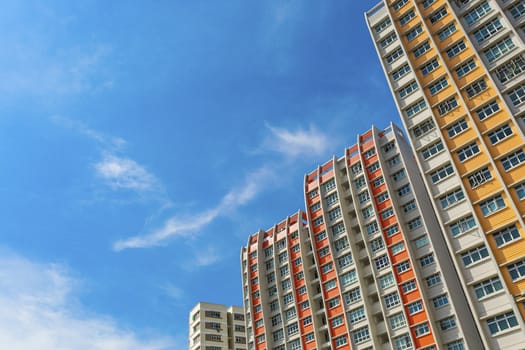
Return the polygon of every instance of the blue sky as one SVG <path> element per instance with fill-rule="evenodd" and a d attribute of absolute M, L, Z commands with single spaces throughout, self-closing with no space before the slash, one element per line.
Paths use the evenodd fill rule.
<path fill-rule="evenodd" d="M 355 142 L 357 134 L 374 124 L 382 128 L 399 120 L 362 16 L 377 1 L 233 1 L 4 1 L 0 17 L 0 44 L 4 52 L 0 59 L 0 209 L 0 349 L 186 349 L 188 311 L 199 301 L 233 304 L 242 304 L 239 253 L 248 236 L 261 228 L 265 229 L 303 207 L 303 175 Z"/>

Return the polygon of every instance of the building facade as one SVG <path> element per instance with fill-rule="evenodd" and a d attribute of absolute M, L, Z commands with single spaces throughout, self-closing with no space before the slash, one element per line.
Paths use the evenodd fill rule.
<path fill-rule="evenodd" d="M 241 253 L 242 273 L 248 349 L 296 350 L 355 349 L 483 349 L 481 338 L 471 313 L 430 201 L 409 146 L 398 127 L 392 125 L 383 131 L 374 128 L 358 137 L 357 144 L 347 149 L 341 158 L 334 158 L 305 176 L 304 188 L 306 212 L 300 211 L 267 230 L 262 230 L 250 236 Z"/>
<path fill-rule="evenodd" d="M 190 311 L 189 322 L 189 350 L 246 350 L 245 322 L 244 311 L 242 307 L 236 306 L 227 307 L 226 305 L 200 302 Z"/>
<path fill-rule="evenodd" d="M 490 349 L 523 349 L 525 345 L 525 239 L 524 221 L 525 207 L 525 48 L 524 42 L 525 0 L 384 0 L 365 14 L 372 38 L 412 146 L 426 187 L 432 198 L 449 251 L 486 347 Z"/>

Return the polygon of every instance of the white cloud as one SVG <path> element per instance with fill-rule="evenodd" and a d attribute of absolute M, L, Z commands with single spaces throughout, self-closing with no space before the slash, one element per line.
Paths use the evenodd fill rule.
<path fill-rule="evenodd" d="M 158 181 L 155 176 L 150 173 L 143 167 L 132 159 L 121 157 L 111 154 L 105 154 L 102 160 L 94 165 L 97 175 L 106 181 L 109 186 L 114 189 L 127 189 L 139 191 L 146 191 L 158 188 Z"/>
<path fill-rule="evenodd" d="M 315 127 L 311 126 L 306 130 L 299 128 L 295 130 L 289 130 L 282 128 L 278 128 L 267 124 L 267 128 L 270 130 L 271 134 L 265 141 L 264 146 L 268 149 L 282 154 L 290 158 L 295 158 L 299 156 L 305 156 L 312 155 L 316 156 L 324 154 L 331 146 L 329 137 L 318 130 Z"/>
<path fill-rule="evenodd" d="M 116 321 L 107 316 L 95 314 L 79 305 L 75 295 L 81 283 L 72 278 L 64 267 L 54 264 L 36 263 L 22 257 L 3 251 L 0 257 L 0 349 L 32 350 L 36 349 L 43 350 L 159 350 L 174 349 L 176 341 L 172 338 L 159 336 L 147 339 L 130 330 L 120 326 Z"/>
<path fill-rule="evenodd" d="M 114 243 L 113 248 L 115 251 L 119 251 L 130 248 L 143 248 L 164 245 L 169 238 L 191 236 L 220 216 L 226 214 L 247 203 L 255 197 L 268 183 L 274 176 L 273 171 L 268 168 L 264 167 L 251 173 L 247 176 L 244 184 L 228 192 L 215 207 L 201 212 L 183 216 L 174 216 L 166 220 L 162 227 L 148 234 L 135 236 L 123 240 L 119 240 Z M 203 265 L 206 265 L 206 261 L 202 260 Z"/>

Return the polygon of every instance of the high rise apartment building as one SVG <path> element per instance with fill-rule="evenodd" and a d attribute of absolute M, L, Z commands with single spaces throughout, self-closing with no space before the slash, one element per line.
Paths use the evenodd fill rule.
<path fill-rule="evenodd" d="M 486 348 L 493 349 L 525 349 L 525 228 L 524 222 L 525 206 L 525 49 L 524 41 L 525 0 L 385 0 L 366 13 L 366 19 L 386 76 L 417 159 L 426 188 L 431 195 L 446 242 Z"/>
<path fill-rule="evenodd" d="M 392 125 L 383 131 L 374 128 L 358 137 L 357 144 L 347 149 L 342 157 L 333 159 L 306 175 L 304 184 L 306 212 L 300 211 L 267 230 L 263 230 L 251 235 L 241 253 L 242 273 L 248 349 L 269 350 L 386 349 L 482 349 L 483 345 L 441 232 L 428 195 L 408 144 L 397 127 Z"/>
<path fill-rule="evenodd" d="M 228 307 L 224 305 L 200 302 L 190 311 L 189 322 L 189 350 L 246 350 L 245 321 L 243 307 L 235 306 Z"/>

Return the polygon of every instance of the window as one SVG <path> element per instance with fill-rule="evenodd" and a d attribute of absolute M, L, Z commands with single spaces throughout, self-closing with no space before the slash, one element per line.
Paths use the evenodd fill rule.
<path fill-rule="evenodd" d="M 386 274 L 388 275 L 384 275 L 380 277 L 379 278 L 379 284 L 382 289 L 385 289 L 391 286 L 395 285 L 395 280 L 392 274 L 390 273 Z"/>
<path fill-rule="evenodd" d="M 372 182 L 372 185 L 375 187 L 377 187 L 383 184 L 384 182 L 384 180 L 382 176 L 380 177 L 379 177 Z"/>
<path fill-rule="evenodd" d="M 358 174 L 362 171 L 362 167 L 360 163 L 356 163 L 358 164 L 354 164 L 351 168 L 351 171 L 353 175 L 357 175 Z"/>
<path fill-rule="evenodd" d="M 300 257 L 294 260 L 294 266 L 300 266 L 302 263 L 302 258 Z"/>
<path fill-rule="evenodd" d="M 382 238 L 380 237 L 379 237 L 371 241 L 370 242 L 370 247 L 373 253 L 374 252 L 375 252 L 383 248 L 384 248 L 384 243 Z"/>
<path fill-rule="evenodd" d="M 403 50 L 400 48 L 396 49 L 396 50 L 386 57 L 386 62 L 390 64 L 397 60 L 398 59 L 402 56 L 403 56 Z"/>
<path fill-rule="evenodd" d="M 431 6 L 435 1 L 436 0 L 424 0 L 422 4 L 423 4 L 423 8 L 425 9 Z"/>
<path fill-rule="evenodd" d="M 501 195 L 497 195 L 497 196 L 491 198 L 481 203 L 480 202 L 480 207 L 484 216 L 486 217 L 495 212 L 505 207 L 506 206 L 504 201 Z"/>
<path fill-rule="evenodd" d="M 439 65 L 439 64 L 437 61 L 437 59 L 433 59 L 428 63 L 422 66 L 421 68 L 421 72 L 424 77 L 436 69 Z"/>
<path fill-rule="evenodd" d="M 487 87 L 486 81 L 482 78 L 483 79 L 478 80 L 466 87 L 465 91 L 466 91 L 468 97 L 471 98 L 477 95 L 488 88 Z"/>
<path fill-rule="evenodd" d="M 476 154 L 480 152 L 478 145 L 474 142 L 460 149 L 456 152 L 458 156 L 458 159 L 462 162 L 472 157 Z"/>
<path fill-rule="evenodd" d="M 431 47 L 428 40 L 426 42 L 420 45 L 413 50 L 414 57 L 417 58 L 421 56 L 426 52 L 428 52 L 431 48 Z"/>
<path fill-rule="evenodd" d="M 393 167 L 394 166 L 400 162 L 400 157 L 397 155 L 391 158 L 387 161 L 389 166 L 389 167 Z"/>
<path fill-rule="evenodd" d="M 384 220 L 393 216 L 394 215 L 392 207 L 385 210 L 386 211 L 381 212 L 381 216 L 383 220 Z"/>
<path fill-rule="evenodd" d="M 454 23 L 451 24 L 447 26 L 442 30 L 438 33 L 438 37 L 441 42 L 451 36 L 455 31 L 456 33 L 456 27 Z"/>
<path fill-rule="evenodd" d="M 275 316 L 274 315 L 271 319 L 271 322 L 272 326 L 276 326 L 282 323 L 282 319 L 280 314 L 279 314 Z"/>
<path fill-rule="evenodd" d="M 287 326 L 287 333 L 289 336 L 294 334 L 298 332 L 299 330 L 299 328 L 297 322 L 296 322 L 292 324 Z"/>
<path fill-rule="evenodd" d="M 300 339 L 295 339 L 297 340 L 290 341 L 288 344 L 288 346 L 289 350 L 300 350 L 301 348 L 301 344 Z"/>
<path fill-rule="evenodd" d="M 340 303 L 339 297 L 336 297 L 331 299 L 327 301 L 329 308 L 333 308 L 341 304 Z"/>
<path fill-rule="evenodd" d="M 495 71 L 497 77 L 501 83 L 504 83 L 511 80 L 525 71 L 525 59 L 521 55 L 511 59 L 502 65 L 498 67 Z"/>
<path fill-rule="evenodd" d="M 406 35 L 407 42 L 408 41 L 410 41 L 414 39 L 423 32 L 421 25 L 417 25 L 414 29 L 410 30 Z"/>
<path fill-rule="evenodd" d="M 260 320 L 256 320 L 255 324 L 255 328 L 259 328 L 263 326 L 264 324 L 264 320 L 262 319 L 258 319 Z M 219 323 L 217 328 L 220 328 L 220 324 Z"/>
<path fill-rule="evenodd" d="M 396 269 L 399 274 L 400 274 L 410 269 L 410 265 L 409 261 L 405 261 L 396 265 Z"/>
<path fill-rule="evenodd" d="M 447 13 L 446 7 L 443 7 L 439 9 L 432 14 L 430 15 L 429 19 L 432 25 L 433 24 L 434 24 L 442 18 L 447 15 L 448 11 Z"/>
<path fill-rule="evenodd" d="M 265 257 L 269 257 L 273 255 L 273 246 L 271 246 L 267 248 L 264 251 L 264 253 Z"/>
<path fill-rule="evenodd" d="M 475 111 L 477 115 L 479 120 L 482 121 L 487 118 L 494 114 L 498 111 L 500 110 L 500 108 L 497 102 L 495 101 L 494 101 L 489 103 Z"/>
<path fill-rule="evenodd" d="M 438 308 L 448 304 L 448 297 L 446 294 L 442 294 L 444 295 L 441 295 L 432 299 L 433 304 L 435 308 Z"/>
<path fill-rule="evenodd" d="M 370 217 L 373 216 L 374 213 L 372 207 L 370 206 L 362 210 L 362 214 L 365 219 Z"/>
<path fill-rule="evenodd" d="M 419 259 L 420 260 L 420 264 L 423 268 L 432 264 L 435 262 L 434 256 L 433 254 L 429 254 L 425 256 L 424 256 Z"/>
<path fill-rule="evenodd" d="M 270 302 L 270 309 L 271 311 L 275 311 L 275 310 L 279 309 L 279 301 L 277 300 L 273 300 L 275 301 Z"/>
<path fill-rule="evenodd" d="M 285 316 L 286 320 L 289 320 L 295 317 L 296 315 L 296 309 L 293 307 L 285 311 Z"/>
<path fill-rule="evenodd" d="M 468 266 L 489 256 L 488 251 L 485 245 L 483 245 L 469 250 L 464 253 L 461 254 L 461 257 L 465 266 Z"/>
<path fill-rule="evenodd" d="M 467 13 L 464 17 L 465 20 L 468 25 L 471 25 L 485 15 L 490 11 L 491 11 L 491 8 L 487 1 L 485 1 L 480 5 L 476 7 L 472 10 Z"/>
<path fill-rule="evenodd" d="M 267 275 L 267 281 L 269 284 L 275 281 L 275 274 L 276 273 L 272 272 L 271 273 Z"/>
<path fill-rule="evenodd" d="M 332 234 L 334 238 L 345 232 L 345 227 L 343 222 L 341 222 L 333 226 L 332 227 Z"/>
<path fill-rule="evenodd" d="M 390 317 L 389 316 L 389 320 L 390 328 L 393 330 L 397 329 L 406 325 L 406 320 L 403 314 L 404 313 L 398 313 L 394 315 Z"/>
<path fill-rule="evenodd" d="M 446 178 L 454 173 L 454 169 L 450 163 L 448 163 L 448 164 L 444 166 L 439 168 L 431 173 L 430 172 L 430 177 L 433 184 L 435 184 Z"/>
<path fill-rule="evenodd" d="M 444 77 L 442 78 L 441 78 L 436 82 L 429 86 L 429 91 L 431 95 L 434 95 L 448 86 L 448 82 L 446 78 Z"/>
<path fill-rule="evenodd" d="M 479 43 L 481 43 L 501 30 L 503 27 L 499 19 L 500 18 L 495 18 L 483 26 L 478 30 L 474 32 L 474 36 L 478 42 Z"/>
<path fill-rule="evenodd" d="M 402 289 L 405 294 L 410 292 L 414 290 L 416 290 L 416 284 L 415 280 L 411 280 L 407 282 L 406 282 L 401 285 Z"/>
<path fill-rule="evenodd" d="M 326 231 L 321 231 L 320 233 L 316 235 L 316 241 L 319 242 L 327 238 L 327 236 Z"/>
<path fill-rule="evenodd" d="M 399 79 L 411 71 L 411 69 L 409 65 L 407 63 L 400 68 L 392 73 L 392 76 L 394 80 L 395 81 Z"/>
<path fill-rule="evenodd" d="M 417 325 L 413 327 L 414 331 L 416 337 L 420 337 L 426 334 L 430 333 L 429 327 L 427 322 L 424 322 L 424 323 Z"/>
<path fill-rule="evenodd" d="M 355 271 L 354 270 L 347 273 L 340 275 L 340 280 L 342 285 L 345 286 L 352 284 L 357 281 L 357 275 Z"/>
<path fill-rule="evenodd" d="M 461 78 L 467 74 L 471 71 L 475 69 L 477 66 L 474 60 L 472 59 L 470 59 L 470 60 L 456 68 L 455 71 L 459 79 L 460 78 Z"/>
<path fill-rule="evenodd" d="M 318 189 L 315 189 L 311 191 L 308 194 L 308 195 L 310 199 L 315 198 L 318 194 L 318 192 L 319 194 Z"/>
<path fill-rule="evenodd" d="M 426 283 L 428 287 L 432 287 L 440 283 L 441 283 L 441 277 L 439 273 L 436 273 L 426 278 Z"/>
<path fill-rule="evenodd" d="M 326 201 L 327 205 L 331 205 L 337 202 L 338 200 L 338 196 L 337 192 L 334 193 L 326 197 Z"/>
<path fill-rule="evenodd" d="M 492 176 L 490 170 L 486 167 L 479 170 L 468 176 L 468 180 L 471 187 L 472 188 L 474 188 L 492 179 Z"/>
<path fill-rule="evenodd" d="M 408 3 L 408 0 L 400 0 L 396 2 L 392 5 L 392 8 L 395 10 L 393 11 L 398 11 L 400 9 L 406 4 Z"/>
<path fill-rule="evenodd" d="M 506 37 L 484 51 L 485 57 L 487 58 L 488 62 L 492 62 L 501 57 L 510 51 L 516 46 L 510 37 Z"/>
<path fill-rule="evenodd" d="M 511 264 L 507 266 L 507 269 L 511 277 L 513 282 L 514 282 L 525 277 L 525 260 L 522 260 L 515 263 Z"/>
<path fill-rule="evenodd" d="M 395 338 L 394 339 L 395 350 L 404 350 L 412 348 L 412 344 L 410 336 L 408 334 L 404 334 Z"/>
<path fill-rule="evenodd" d="M 286 242 L 284 238 L 280 240 L 276 243 L 276 246 L 279 251 L 280 250 L 285 248 L 286 246 Z"/>
<path fill-rule="evenodd" d="M 521 150 L 519 150 L 501 159 L 501 163 L 506 172 L 513 168 L 518 166 L 525 162 L 525 153 Z"/>
<path fill-rule="evenodd" d="M 336 288 L 336 282 L 335 280 L 331 280 L 331 281 L 326 282 L 324 286 L 326 291 L 328 291 L 332 289 Z"/>
<path fill-rule="evenodd" d="M 355 344 L 359 344 L 369 339 L 370 339 L 370 335 L 369 330 L 367 326 L 360 328 L 355 331 L 352 332 L 352 338 Z M 337 337 L 336 340 L 338 339 Z M 337 342 L 336 345 L 337 347 Z"/>
<path fill-rule="evenodd" d="M 334 247 L 335 245 L 335 250 L 338 252 L 343 250 L 349 247 L 349 242 L 347 237 L 343 237 L 335 242 Z"/>
<path fill-rule="evenodd" d="M 426 119 L 426 120 L 415 126 L 412 130 L 414 136 L 418 138 L 424 135 L 430 131 L 435 129 L 435 124 L 432 119 Z"/>
<path fill-rule="evenodd" d="M 399 232 L 399 226 L 397 224 L 393 224 L 395 225 L 390 226 L 384 230 L 386 231 L 385 232 L 388 237 L 390 237 Z"/>
<path fill-rule="evenodd" d="M 473 228 L 477 226 L 475 221 L 472 215 L 465 217 L 450 225 L 449 226 L 450 231 L 453 237 L 455 237 L 460 234 L 468 231 Z"/>
<path fill-rule="evenodd" d="M 444 149 L 443 143 L 440 141 L 438 142 L 433 144 L 423 149 L 421 152 L 423 159 L 427 160 L 436 154 L 440 152 Z"/>
<path fill-rule="evenodd" d="M 387 255 L 384 255 L 380 257 L 375 259 L 375 264 L 376 268 L 378 271 L 383 269 L 389 266 L 390 265 L 389 260 Z"/>
<path fill-rule="evenodd" d="M 339 326 L 344 324 L 342 316 L 336 316 L 338 317 L 334 317 L 331 321 L 332 328 L 338 327 Z"/>
<path fill-rule="evenodd" d="M 468 128 L 468 125 L 465 119 L 464 118 L 453 124 L 449 127 L 447 129 L 448 136 L 452 138 L 461 133 Z"/>
<path fill-rule="evenodd" d="M 359 288 L 355 288 L 343 294 L 343 298 L 344 298 L 346 304 L 351 304 L 361 300 L 361 295 L 360 290 Z"/>
<path fill-rule="evenodd" d="M 283 302 L 285 305 L 289 304 L 293 302 L 293 297 L 292 293 L 289 293 L 283 296 Z"/>
<path fill-rule="evenodd" d="M 393 292 L 385 296 L 384 299 L 385 305 L 387 309 L 391 308 L 400 304 L 401 302 L 399 296 L 397 292 Z"/>
<path fill-rule="evenodd" d="M 321 267 L 322 273 L 325 274 L 330 271 L 333 270 L 333 264 L 334 263 L 330 262 L 326 264 Z"/>
<path fill-rule="evenodd" d="M 367 190 L 366 190 L 362 192 L 358 195 L 358 199 L 360 203 L 361 204 L 362 204 L 370 199 L 370 198 L 369 194 Z"/>
<path fill-rule="evenodd" d="M 404 98 L 413 92 L 418 90 L 419 87 L 418 86 L 417 82 L 413 81 L 412 82 L 408 84 L 399 90 L 399 94 L 400 98 Z M 376 167 L 379 168 L 379 166 Z"/>
<path fill-rule="evenodd" d="M 466 45 L 464 41 L 462 40 L 452 46 L 448 49 L 446 51 L 448 57 L 451 58 L 455 57 L 455 56 L 466 49 Z"/>
<path fill-rule="evenodd" d="M 400 242 L 391 246 L 391 249 L 392 255 L 395 255 L 405 250 L 404 242 Z"/>
<path fill-rule="evenodd" d="M 307 300 L 301 303 L 301 310 L 305 310 L 309 308 L 310 306 L 309 301 Z"/>
<path fill-rule="evenodd" d="M 342 213 L 340 207 L 338 207 L 330 211 L 329 212 L 329 218 L 330 220 L 334 220 L 340 217 L 341 217 Z"/>
<path fill-rule="evenodd" d="M 446 209 L 454 204 L 455 204 L 465 198 L 463 191 L 460 189 L 458 189 L 445 195 L 439 198 L 440 204 L 442 208 L 442 209 Z"/>
<path fill-rule="evenodd" d="M 510 91 L 508 95 L 513 105 L 516 106 L 524 102 L 525 102 L 525 84 L 522 84 L 522 85 Z"/>
<path fill-rule="evenodd" d="M 365 185 L 366 185 L 366 181 L 365 181 L 364 177 L 361 177 L 359 178 L 354 181 L 354 185 L 357 190 L 358 190 Z"/>
<path fill-rule="evenodd" d="M 428 237 L 425 233 L 425 235 L 419 237 L 414 240 L 414 245 L 416 248 L 420 248 L 425 246 L 428 244 L 429 240 L 428 241 Z"/>
<path fill-rule="evenodd" d="M 376 199 L 378 203 L 382 203 L 389 199 L 389 196 L 387 192 L 384 192 L 380 194 L 376 197 Z"/>
<path fill-rule="evenodd" d="M 273 339 L 274 341 L 278 341 L 284 338 L 284 333 L 282 329 L 280 329 L 274 332 L 273 333 Z"/>
<path fill-rule="evenodd" d="M 409 22 L 411 19 L 415 17 L 415 14 L 413 9 L 409 11 L 399 19 L 400 25 L 402 26 Z"/>
<path fill-rule="evenodd" d="M 356 323 L 366 318 L 366 313 L 365 315 L 364 307 L 360 307 L 356 309 L 349 312 L 348 314 L 349 322 L 352 324 Z"/>
<path fill-rule="evenodd" d="M 510 328 L 518 326 L 518 322 L 513 312 L 512 311 L 507 313 L 499 315 L 495 317 L 487 319 L 487 324 L 491 335 L 493 335 Z"/>
<path fill-rule="evenodd" d="M 398 189 L 398 194 L 401 198 L 402 197 L 410 193 L 411 191 L 410 186 L 411 185 L 407 184 Z"/>
<path fill-rule="evenodd" d="M 395 32 L 392 33 L 387 36 L 387 37 L 382 40 L 381 39 L 380 46 L 383 48 L 385 48 L 395 41 L 397 38 L 397 36 Z"/>
<path fill-rule="evenodd" d="M 318 250 L 319 254 L 319 258 L 320 256 L 321 258 L 329 254 L 329 248 L 326 246 Z"/>
<path fill-rule="evenodd" d="M 298 280 L 302 280 L 304 277 L 304 273 L 303 271 L 299 271 L 296 275 L 296 279 Z"/>
<path fill-rule="evenodd" d="M 345 335 L 343 335 L 336 338 L 335 339 L 336 348 L 340 347 L 346 344 L 347 344 L 347 336 Z"/>
<path fill-rule="evenodd" d="M 420 217 L 417 218 L 408 222 L 407 225 L 409 229 L 410 230 L 414 230 L 419 227 L 423 225 L 422 224 Z"/>
<path fill-rule="evenodd" d="M 321 207 L 321 206 L 320 202 L 317 202 L 313 204 L 310 208 L 311 212 L 314 212 L 320 209 Z"/>
<path fill-rule="evenodd" d="M 458 340 L 447 344 L 447 350 L 464 350 L 464 344 L 462 340 Z"/>
<path fill-rule="evenodd" d="M 296 253 L 300 251 L 300 246 L 301 245 L 297 244 L 291 247 L 292 251 L 292 252 Z"/>
<path fill-rule="evenodd" d="M 521 1 L 516 4 L 509 9 L 510 14 L 512 15 L 514 19 L 516 19 L 520 17 L 524 14 L 525 14 L 525 1 Z"/>
<path fill-rule="evenodd" d="M 288 275 L 289 269 L 288 271 L 288 267 L 287 265 L 280 268 L 280 276 L 283 277 L 287 275 Z"/>
<path fill-rule="evenodd" d="M 206 334 L 205 338 L 207 341 L 211 341 L 220 342 L 222 341 L 222 339 L 221 335 L 210 334 Z"/>
<path fill-rule="evenodd" d="M 502 289 L 503 287 L 501 282 L 499 278 L 498 277 L 494 277 L 473 285 L 473 288 L 477 298 L 480 299 L 484 297 L 494 293 Z"/>
<path fill-rule="evenodd" d="M 508 123 L 489 133 L 488 135 L 490 142 L 494 145 L 508 137 L 512 135 L 514 133 Z"/>
<path fill-rule="evenodd" d="M 407 305 L 407 308 L 409 315 L 412 315 L 422 311 L 423 307 L 422 303 L 421 301 L 417 301 Z"/>
<path fill-rule="evenodd" d="M 374 233 L 378 232 L 379 229 L 378 228 L 377 222 L 374 221 L 366 226 L 367 234 L 370 235 L 374 234 Z"/>
<path fill-rule="evenodd" d="M 444 116 L 445 115 L 457 107 L 458 107 L 458 103 L 455 97 L 452 97 L 437 105 L 437 109 L 440 116 Z"/>
<path fill-rule="evenodd" d="M 525 183 L 522 183 L 514 188 L 519 199 L 520 200 L 521 200 L 525 199 Z"/>
<path fill-rule="evenodd" d="M 390 18 L 387 18 L 381 22 L 374 28 L 377 34 L 381 32 L 391 24 L 391 22 Z"/>
<path fill-rule="evenodd" d="M 315 227 L 321 225 L 324 221 L 322 216 L 320 216 L 316 218 L 313 221 L 314 228 Z"/>
<path fill-rule="evenodd" d="M 398 181 L 404 178 L 405 178 L 406 174 L 403 168 L 402 170 L 401 170 L 397 172 L 392 175 L 392 179 L 397 182 Z"/>
<path fill-rule="evenodd" d="M 257 343 L 259 344 L 264 342 L 265 340 L 265 334 L 260 334 L 262 335 L 257 336 Z"/>

